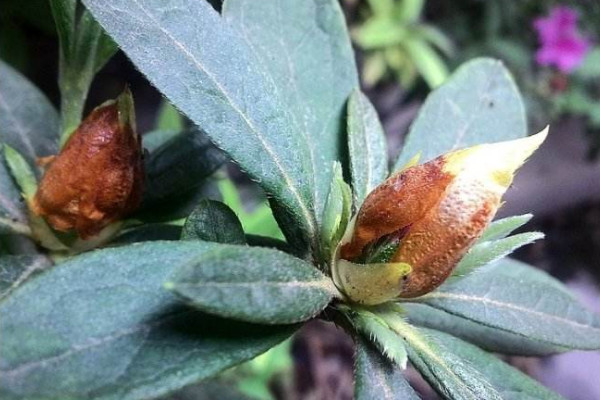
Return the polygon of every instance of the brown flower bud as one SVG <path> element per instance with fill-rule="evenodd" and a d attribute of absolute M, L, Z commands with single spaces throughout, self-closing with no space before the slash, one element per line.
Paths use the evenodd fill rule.
<path fill-rule="evenodd" d="M 368 195 L 356 217 L 353 231 L 341 248 L 340 258 L 353 261 L 369 260 L 369 251 L 379 243 L 396 243 L 391 256 L 384 261 L 378 261 L 410 266 L 411 272 L 398 283 L 393 297 L 408 298 L 420 296 L 438 287 L 450 274 L 459 261 L 483 232 L 500 206 L 502 196 L 511 183 L 515 172 L 535 149 L 542 143 L 546 136 L 545 131 L 530 137 L 512 141 L 477 146 L 445 154 L 425 164 L 408 168 L 394 175 Z M 374 290 L 370 298 L 352 298 L 352 300 L 367 304 L 380 301 L 383 295 Z M 394 291 L 388 288 L 384 291 L 389 301 Z"/>
<path fill-rule="evenodd" d="M 60 231 L 75 230 L 80 237 L 85 239 L 98 233 L 110 223 L 121 218 L 139 205 L 141 198 L 143 182 L 143 170 L 141 138 L 136 131 L 131 93 L 127 90 L 115 100 L 106 103 L 93 110 L 72 135 L 58 156 L 42 159 L 41 162 L 48 165 L 31 205 L 32 212 L 44 217 L 53 228 Z"/>

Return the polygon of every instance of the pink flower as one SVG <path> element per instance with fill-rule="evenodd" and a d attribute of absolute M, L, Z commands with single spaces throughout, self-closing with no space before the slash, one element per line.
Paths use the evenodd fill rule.
<path fill-rule="evenodd" d="M 536 62 L 541 65 L 554 65 L 561 71 L 567 73 L 573 70 L 580 65 L 590 48 L 590 44 L 589 40 L 581 35 L 577 28 L 578 14 L 570 8 L 565 6 L 557 6 L 552 9 L 548 17 L 535 19 L 533 25 L 537 32 L 541 47 L 536 53 Z"/>

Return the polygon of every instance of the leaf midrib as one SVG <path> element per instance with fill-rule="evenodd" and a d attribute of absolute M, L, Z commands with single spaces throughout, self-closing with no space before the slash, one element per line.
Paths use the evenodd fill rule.
<path fill-rule="evenodd" d="M 241 110 L 232 100 L 229 94 L 219 82 L 216 78 L 213 73 L 206 69 L 204 65 L 198 61 L 190 51 L 180 42 L 169 33 L 154 17 L 147 9 L 142 6 L 138 0 L 132 0 L 138 7 L 175 46 L 179 48 L 188 59 L 201 70 L 204 71 L 209 78 L 219 89 L 235 112 L 237 112 L 259 141 L 263 147 L 272 158 L 281 175 L 284 179 L 289 190 L 295 198 L 301 210 L 309 231 L 310 238 L 316 236 L 316 228 L 310 212 L 307 207 L 292 181 L 285 170 L 276 154 L 265 141 L 261 134 L 247 117 Z"/>
<path fill-rule="evenodd" d="M 593 326 L 584 324 L 568 319 L 559 316 L 525 308 L 519 306 L 511 303 L 507 303 L 482 297 L 460 294 L 441 292 L 433 292 L 423 296 L 418 299 L 413 299 L 412 302 L 426 302 L 427 299 L 436 298 L 447 299 L 468 302 L 481 302 L 481 303 L 494 305 L 500 308 L 504 308 L 525 313 L 526 314 L 532 314 L 544 318 L 555 320 L 565 324 L 580 328 L 588 329 L 596 331 L 600 334 L 600 329 Z"/>
<path fill-rule="evenodd" d="M 333 295 L 337 292 L 332 283 L 328 278 L 325 278 L 317 281 L 307 281 L 265 282 L 258 281 L 238 282 L 211 282 L 213 281 L 195 283 L 181 282 L 173 282 L 174 287 L 179 288 L 190 288 L 197 289 L 215 287 L 223 287 L 256 288 L 256 286 L 261 287 L 296 288 L 314 288 L 321 289 L 329 294 Z"/>

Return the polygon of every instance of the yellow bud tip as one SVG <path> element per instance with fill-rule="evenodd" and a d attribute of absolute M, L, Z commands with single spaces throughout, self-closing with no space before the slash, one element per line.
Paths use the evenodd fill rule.
<path fill-rule="evenodd" d="M 407 163 L 398 171 L 398 173 L 402 172 L 407 169 L 415 166 L 418 165 L 419 162 L 421 157 L 422 152 L 420 150 L 419 152 L 409 159 Z"/>
<path fill-rule="evenodd" d="M 543 143 L 547 136 L 549 128 L 548 126 L 537 134 L 523 138 L 509 141 L 480 145 L 457 151 L 446 155 L 446 164 L 443 171 L 456 175 L 462 172 L 468 172 L 487 176 L 486 181 L 500 186 L 499 190 L 504 191 L 511 184 L 515 173 L 533 153 Z"/>

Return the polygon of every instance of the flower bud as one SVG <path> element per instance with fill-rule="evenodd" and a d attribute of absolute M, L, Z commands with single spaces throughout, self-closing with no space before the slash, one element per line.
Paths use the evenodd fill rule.
<path fill-rule="evenodd" d="M 127 90 L 114 101 L 110 101 L 94 109 L 73 133 L 65 146 L 57 156 L 44 158 L 42 162 L 48 165 L 31 205 L 32 212 L 44 217 L 53 228 L 59 231 L 75 230 L 80 237 L 85 239 L 98 233 L 110 223 L 121 218 L 139 205 L 141 199 L 143 180 L 143 170 L 141 138 L 136 132 L 132 98 L 130 92 Z"/>
<path fill-rule="evenodd" d="M 368 195 L 358 213 L 350 239 L 341 247 L 340 258 L 353 261 L 367 261 L 378 244 L 397 243 L 389 258 L 378 262 L 401 263 L 411 266 L 411 273 L 399 283 L 396 297 L 407 298 L 420 296 L 436 288 L 446 279 L 463 256 L 481 235 L 501 205 L 501 198 L 511 183 L 515 172 L 546 138 L 547 128 L 536 135 L 517 140 L 481 145 L 445 154 L 424 164 L 407 168 L 392 176 Z M 369 303 L 369 299 L 352 299 L 364 303 Z"/>

